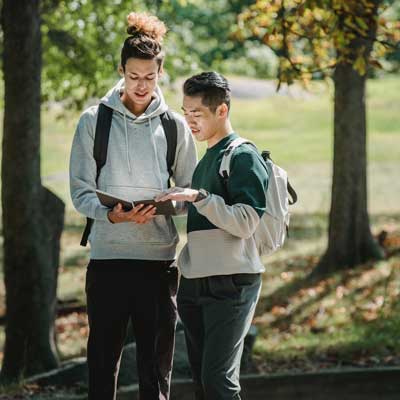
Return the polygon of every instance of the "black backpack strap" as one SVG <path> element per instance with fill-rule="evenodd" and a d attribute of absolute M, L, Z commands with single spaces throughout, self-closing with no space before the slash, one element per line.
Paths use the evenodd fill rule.
<path fill-rule="evenodd" d="M 171 178 L 173 174 L 172 168 L 174 164 L 175 160 L 176 151 L 177 143 L 177 125 L 172 113 L 169 109 L 167 111 L 161 114 L 160 117 L 164 132 L 167 142 L 167 155 L 166 157 L 169 176 Z M 170 187 L 170 179 L 168 180 L 168 187 Z"/>
<path fill-rule="evenodd" d="M 103 104 L 99 105 L 98 115 L 95 134 L 93 155 L 96 162 L 97 167 L 96 176 L 96 185 L 97 183 L 101 169 L 106 163 L 108 149 L 109 135 L 111 126 L 113 110 L 109 107 L 108 107 Z"/>
<path fill-rule="evenodd" d="M 102 168 L 106 163 L 110 130 L 111 126 L 113 110 L 101 103 L 98 108 L 98 113 L 96 125 L 94 142 L 93 155 L 96 162 L 96 186 Z M 88 239 L 93 223 L 93 219 L 87 218 L 86 226 L 81 239 L 80 245 L 86 247 Z"/>
<path fill-rule="evenodd" d="M 289 204 L 292 205 L 296 203 L 298 198 L 297 195 L 296 191 L 294 189 L 291 185 L 288 179 L 287 184 L 287 188 L 289 195 L 290 193 L 291 199 L 290 201 L 289 199 Z"/>

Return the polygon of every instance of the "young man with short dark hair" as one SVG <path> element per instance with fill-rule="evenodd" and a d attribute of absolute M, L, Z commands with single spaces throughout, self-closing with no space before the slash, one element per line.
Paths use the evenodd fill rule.
<path fill-rule="evenodd" d="M 197 166 L 192 179 L 192 189 L 172 188 L 159 197 L 160 201 L 170 199 L 189 202 L 187 229 L 188 241 L 181 253 L 178 262 L 182 275 L 178 296 L 178 311 L 184 325 L 193 378 L 195 383 L 197 400 L 211 400 L 240 399 L 239 373 L 244 340 L 251 323 L 261 288 L 261 274 L 264 268 L 257 251 L 253 236 L 266 206 L 265 192 L 268 182 L 268 176 L 262 159 L 251 144 L 243 144 L 234 151 L 231 161 L 229 178 L 225 181 L 218 172 L 224 152 L 238 135 L 234 132 L 229 119 L 230 99 L 230 88 L 225 78 L 216 72 L 206 72 L 192 77 L 184 83 L 183 111 L 193 134 L 198 141 L 207 141 L 207 151 Z"/>

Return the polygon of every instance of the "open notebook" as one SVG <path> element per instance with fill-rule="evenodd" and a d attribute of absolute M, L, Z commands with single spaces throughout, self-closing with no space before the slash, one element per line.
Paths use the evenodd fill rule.
<path fill-rule="evenodd" d="M 107 207 L 112 208 L 119 203 L 121 203 L 125 211 L 129 211 L 135 206 L 141 204 L 150 205 L 154 205 L 156 208 L 156 215 L 176 215 L 176 211 L 173 203 L 170 199 L 164 202 L 157 202 L 152 199 L 146 199 L 140 200 L 130 201 L 126 199 L 119 198 L 108 193 L 96 189 L 96 193 L 102 205 Z"/>

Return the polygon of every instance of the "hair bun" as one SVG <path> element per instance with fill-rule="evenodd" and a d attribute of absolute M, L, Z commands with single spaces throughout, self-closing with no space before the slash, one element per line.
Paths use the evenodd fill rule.
<path fill-rule="evenodd" d="M 131 12 L 127 17 L 128 24 L 127 33 L 130 35 L 144 34 L 161 43 L 167 31 L 165 24 L 155 16 L 150 15 L 146 13 L 139 13 Z"/>

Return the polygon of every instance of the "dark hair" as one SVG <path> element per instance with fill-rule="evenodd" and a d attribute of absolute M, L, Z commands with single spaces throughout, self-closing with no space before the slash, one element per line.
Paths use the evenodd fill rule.
<path fill-rule="evenodd" d="M 228 111 L 230 108 L 230 94 L 231 92 L 228 81 L 220 74 L 216 72 L 205 72 L 193 76 L 185 81 L 183 88 L 184 95 L 194 97 L 198 96 L 202 98 L 202 104 L 209 108 L 214 113 L 219 105 L 225 103 L 228 107 Z"/>
<path fill-rule="evenodd" d="M 167 30 L 165 24 L 156 17 L 143 13 L 132 13 L 127 16 L 128 24 L 127 32 L 130 36 L 125 39 L 121 53 L 121 65 L 124 70 L 127 61 L 130 57 L 149 60 L 154 58 L 161 66 L 164 56 L 161 45 L 165 34 Z"/>

